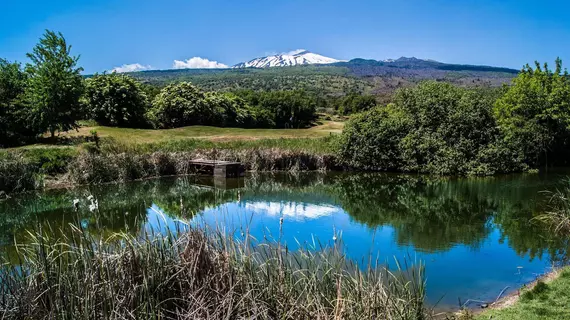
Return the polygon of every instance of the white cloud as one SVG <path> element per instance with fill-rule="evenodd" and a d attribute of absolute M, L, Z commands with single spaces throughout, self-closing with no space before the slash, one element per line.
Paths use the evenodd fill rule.
<path fill-rule="evenodd" d="M 284 55 L 294 55 L 308 50 L 305 49 L 297 49 L 292 51 L 281 53 Z"/>
<path fill-rule="evenodd" d="M 211 61 L 207 59 L 199 57 L 194 57 L 184 61 L 174 60 L 173 67 L 175 69 L 199 68 L 229 68 L 228 66 L 222 63 L 215 61 Z"/>
<path fill-rule="evenodd" d="M 149 65 L 142 65 L 138 63 L 133 63 L 135 64 L 125 64 L 119 67 L 116 67 L 109 71 L 112 72 L 122 73 L 129 72 L 134 72 L 138 71 L 149 70 L 153 68 Z"/>

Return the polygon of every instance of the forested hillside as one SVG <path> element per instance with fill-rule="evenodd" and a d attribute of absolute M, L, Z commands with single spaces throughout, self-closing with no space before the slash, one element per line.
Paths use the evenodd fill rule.
<path fill-rule="evenodd" d="M 372 94 L 381 97 L 388 97 L 398 88 L 410 86 L 424 80 L 444 81 L 463 86 L 473 87 L 477 86 L 492 87 L 507 83 L 520 71 L 517 70 L 497 67 L 449 64 L 428 60 L 423 60 L 415 58 L 401 58 L 390 62 L 360 59 L 326 65 L 309 65 L 258 69 L 254 68 L 236 69 L 194 69 L 147 71 L 130 74 L 144 82 L 162 86 L 172 82 L 190 81 L 207 91 L 232 91 L 246 89 L 260 91 L 285 90 L 303 90 L 329 96 L 336 96 L 354 93 Z"/>

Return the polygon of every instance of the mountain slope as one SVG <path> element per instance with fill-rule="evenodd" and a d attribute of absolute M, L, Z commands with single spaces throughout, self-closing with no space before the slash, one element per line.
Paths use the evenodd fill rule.
<path fill-rule="evenodd" d="M 291 66 L 313 64 L 329 64 L 339 62 L 341 61 L 339 60 L 327 57 L 304 50 L 299 50 L 286 54 L 280 54 L 257 58 L 249 61 L 240 63 L 235 65 L 234 68 L 246 68 L 250 67 L 257 68 L 276 67 Z"/>
<path fill-rule="evenodd" d="M 341 96 L 349 93 L 356 92 L 376 95 L 380 101 L 385 97 L 387 101 L 395 90 L 399 88 L 412 86 L 423 80 L 443 81 L 466 87 L 496 87 L 509 82 L 518 74 L 519 70 L 497 67 L 469 65 L 448 64 L 434 61 L 414 58 L 401 58 L 396 60 L 382 61 L 361 59 L 325 64 L 298 65 L 285 68 L 246 68 L 224 69 L 189 69 L 135 72 L 130 74 L 145 82 L 161 86 L 171 82 L 190 81 L 208 91 L 229 91 L 247 89 L 264 91 L 279 90 L 305 90 L 321 96 Z"/>

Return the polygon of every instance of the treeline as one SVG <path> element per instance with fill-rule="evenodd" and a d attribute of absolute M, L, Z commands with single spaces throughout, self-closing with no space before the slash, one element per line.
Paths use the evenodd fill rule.
<path fill-rule="evenodd" d="M 563 71 L 561 59 L 556 59 L 556 69 L 551 71 L 545 63 L 542 67 L 538 62 L 534 68 L 527 65 L 513 81 L 512 85 L 495 91 L 460 88 L 447 83 L 425 82 L 414 88 L 399 90 L 390 104 L 375 108 L 352 118 L 345 127 L 339 145 L 339 155 L 349 166 L 366 169 L 432 173 L 446 175 L 464 174 L 471 175 L 484 175 L 523 171 L 542 166 L 567 165 L 570 153 L 570 78 L 567 71 Z"/>
<path fill-rule="evenodd" d="M 77 120 L 96 120 L 100 125 L 140 128 L 170 128 L 192 125 L 205 125 L 250 128 L 298 128 L 310 126 L 316 118 L 316 110 L 320 102 L 314 95 L 301 90 L 268 92 L 251 91 L 222 92 L 205 92 L 188 82 L 174 83 L 161 88 L 140 82 L 129 76 L 121 74 L 97 74 L 86 79 L 80 74 L 83 70 L 78 64 L 78 57 L 71 55 L 71 48 L 61 34 L 47 31 L 29 55 L 30 62 L 25 65 L 0 59 L 0 147 L 29 143 L 48 131 L 53 138 L 57 132 L 78 128 Z"/>

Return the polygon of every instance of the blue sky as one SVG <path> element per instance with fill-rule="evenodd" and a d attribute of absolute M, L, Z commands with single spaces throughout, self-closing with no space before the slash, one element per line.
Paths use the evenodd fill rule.
<path fill-rule="evenodd" d="M 184 61 L 193 57 L 201 57 L 229 65 L 271 53 L 285 52 L 301 48 L 339 59 L 363 58 L 382 59 L 409 56 L 433 59 L 444 62 L 478 64 L 519 68 L 524 64 L 536 60 L 552 62 L 558 55 L 570 64 L 570 1 L 478 0 L 385 1 L 381 0 L 326 1 L 190 0 L 96 0 L 2 0 L 2 17 L 0 21 L 0 57 L 25 62 L 25 53 L 30 51 L 45 29 L 62 32 L 77 54 L 81 54 L 80 62 L 86 73 L 99 72 L 127 64 L 138 64 L 159 69 L 173 68 L 174 60 Z"/>

